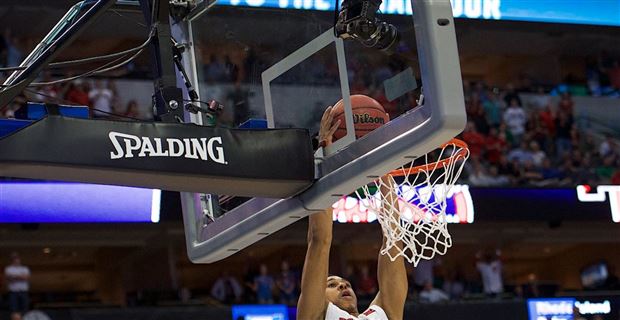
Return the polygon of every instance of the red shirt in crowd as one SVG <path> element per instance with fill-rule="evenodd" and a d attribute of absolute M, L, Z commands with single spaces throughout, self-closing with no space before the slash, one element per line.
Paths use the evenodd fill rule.
<path fill-rule="evenodd" d="M 499 163 L 502 154 L 502 150 L 506 147 L 507 143 L 504 139 L 498 136 L 490 136 L 486 138 L 486 158 L 490 163 L 495 164 Z"/>
<path fill-rule="evenodd" d="M 554 135 L 555 133 L 555 121 L 553 115 L 551 111 L 547 109 L 548 110 L 540 111 L 539 116 L 540 120 L 543 125 L 543 126 L 547 128 L 550 135 Z"/>
<path fill-rule="evenodd" d="M 614 185 L 620 185 L 620 170 L 617 170 L 614 175 L 613 175 L 611 179 L 611 183 Z"/>
<path fill-rule="evenodd" d="M 464 132 L 462 135 L 463 140 L 468 144 L 471 156 L 479 157 L 482 153 L 486 140 L 484 136 L 478 132 L 472 131 Z"/>
<path fill-rule="evenodd" d="M 82 90 L 74 88 L 66 93 L 66 100 L 77 104 L 83 106 L 89 106 L 90 104 L 88 93 Z"/>

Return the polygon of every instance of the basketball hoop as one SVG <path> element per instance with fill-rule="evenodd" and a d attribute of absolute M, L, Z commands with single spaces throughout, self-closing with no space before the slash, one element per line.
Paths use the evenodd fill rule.
<path fill-rule="evenodd" d="M 375 212 L 383 230 L 385 241 L 380 254 L 388 255 L 392 261 L 401 256 L 416 266 L 420 259 L 432 259 L 436 254 L 443 255 L 452 244 L 452 239 L 447 229 L 446 208 L 446 199 L 452 195 L 451 189 L 462 172 L 465 161 L 469 155 L 469 150 L 466 143 L 458 139 L 452 139 L 434 151 L 414 160 L 376 180 L 372 183 L 355 191 L 361 200 L 360 204 Z"/>

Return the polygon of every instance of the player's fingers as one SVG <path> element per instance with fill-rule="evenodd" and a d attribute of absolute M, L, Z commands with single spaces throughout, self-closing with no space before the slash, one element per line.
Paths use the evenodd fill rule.
<path fill-rule="evenodd" d="M 331 114 L 332 106 L 329 106 L 324 112 L 324 113 L 322 117 L 321 122 L 323 123 L 327 121 Z"/>
<path fill-rule="evenodd" d="M 333 135 L 340 125 L 341 124 L 341 120 L 337 120 L 335 124 L 331 127 L 329 131 L 329 135 L 331 136 Z"/>
<path fill-rule="evenodd" d="M 330 126 L 333 121 L 334 116 L 334 110 L 332 106 L 330 106 L 329 109 L 327 117 L 326 121 Z"/>

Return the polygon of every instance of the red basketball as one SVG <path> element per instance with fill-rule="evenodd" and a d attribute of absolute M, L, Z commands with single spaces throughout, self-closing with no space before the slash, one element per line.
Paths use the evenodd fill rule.
<path fill-rule="evenodd" d="M 356 138 L 359 138 L 374 130 L 388 122 L 390 120 L 389 116 L 381 104 L 373 98 L 363 95 L 351 95 L 351 104 L 353 115 L 355 134 Z M 342 99 L 333 106 L 334 119 L 333 119 L 334 123 L 340 120 L 341 122 L 334 134 L 334 139 L 339 139 L 347 135 L 343 101 Z"/>

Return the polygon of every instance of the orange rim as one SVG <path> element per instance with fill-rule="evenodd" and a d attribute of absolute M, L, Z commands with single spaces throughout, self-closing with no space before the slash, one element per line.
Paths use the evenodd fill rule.
<path fill-rule="evenodd" d="M 416 174 L 423 171 L 426 172 L 442 168 L 451 163 L 460 159 L 464 159 L 469 152 L 467 143 L 457 138 L 453 138 L 439 147 L 443 149 L 449 146 L 455 146 L 457 149 L 457 151 L 447 158 L 438 161 L 425 164 L 413 167 L 400 168 L 389 172 L 390 175 L 399 177 L 408 175 L 412 174 Z"/>

